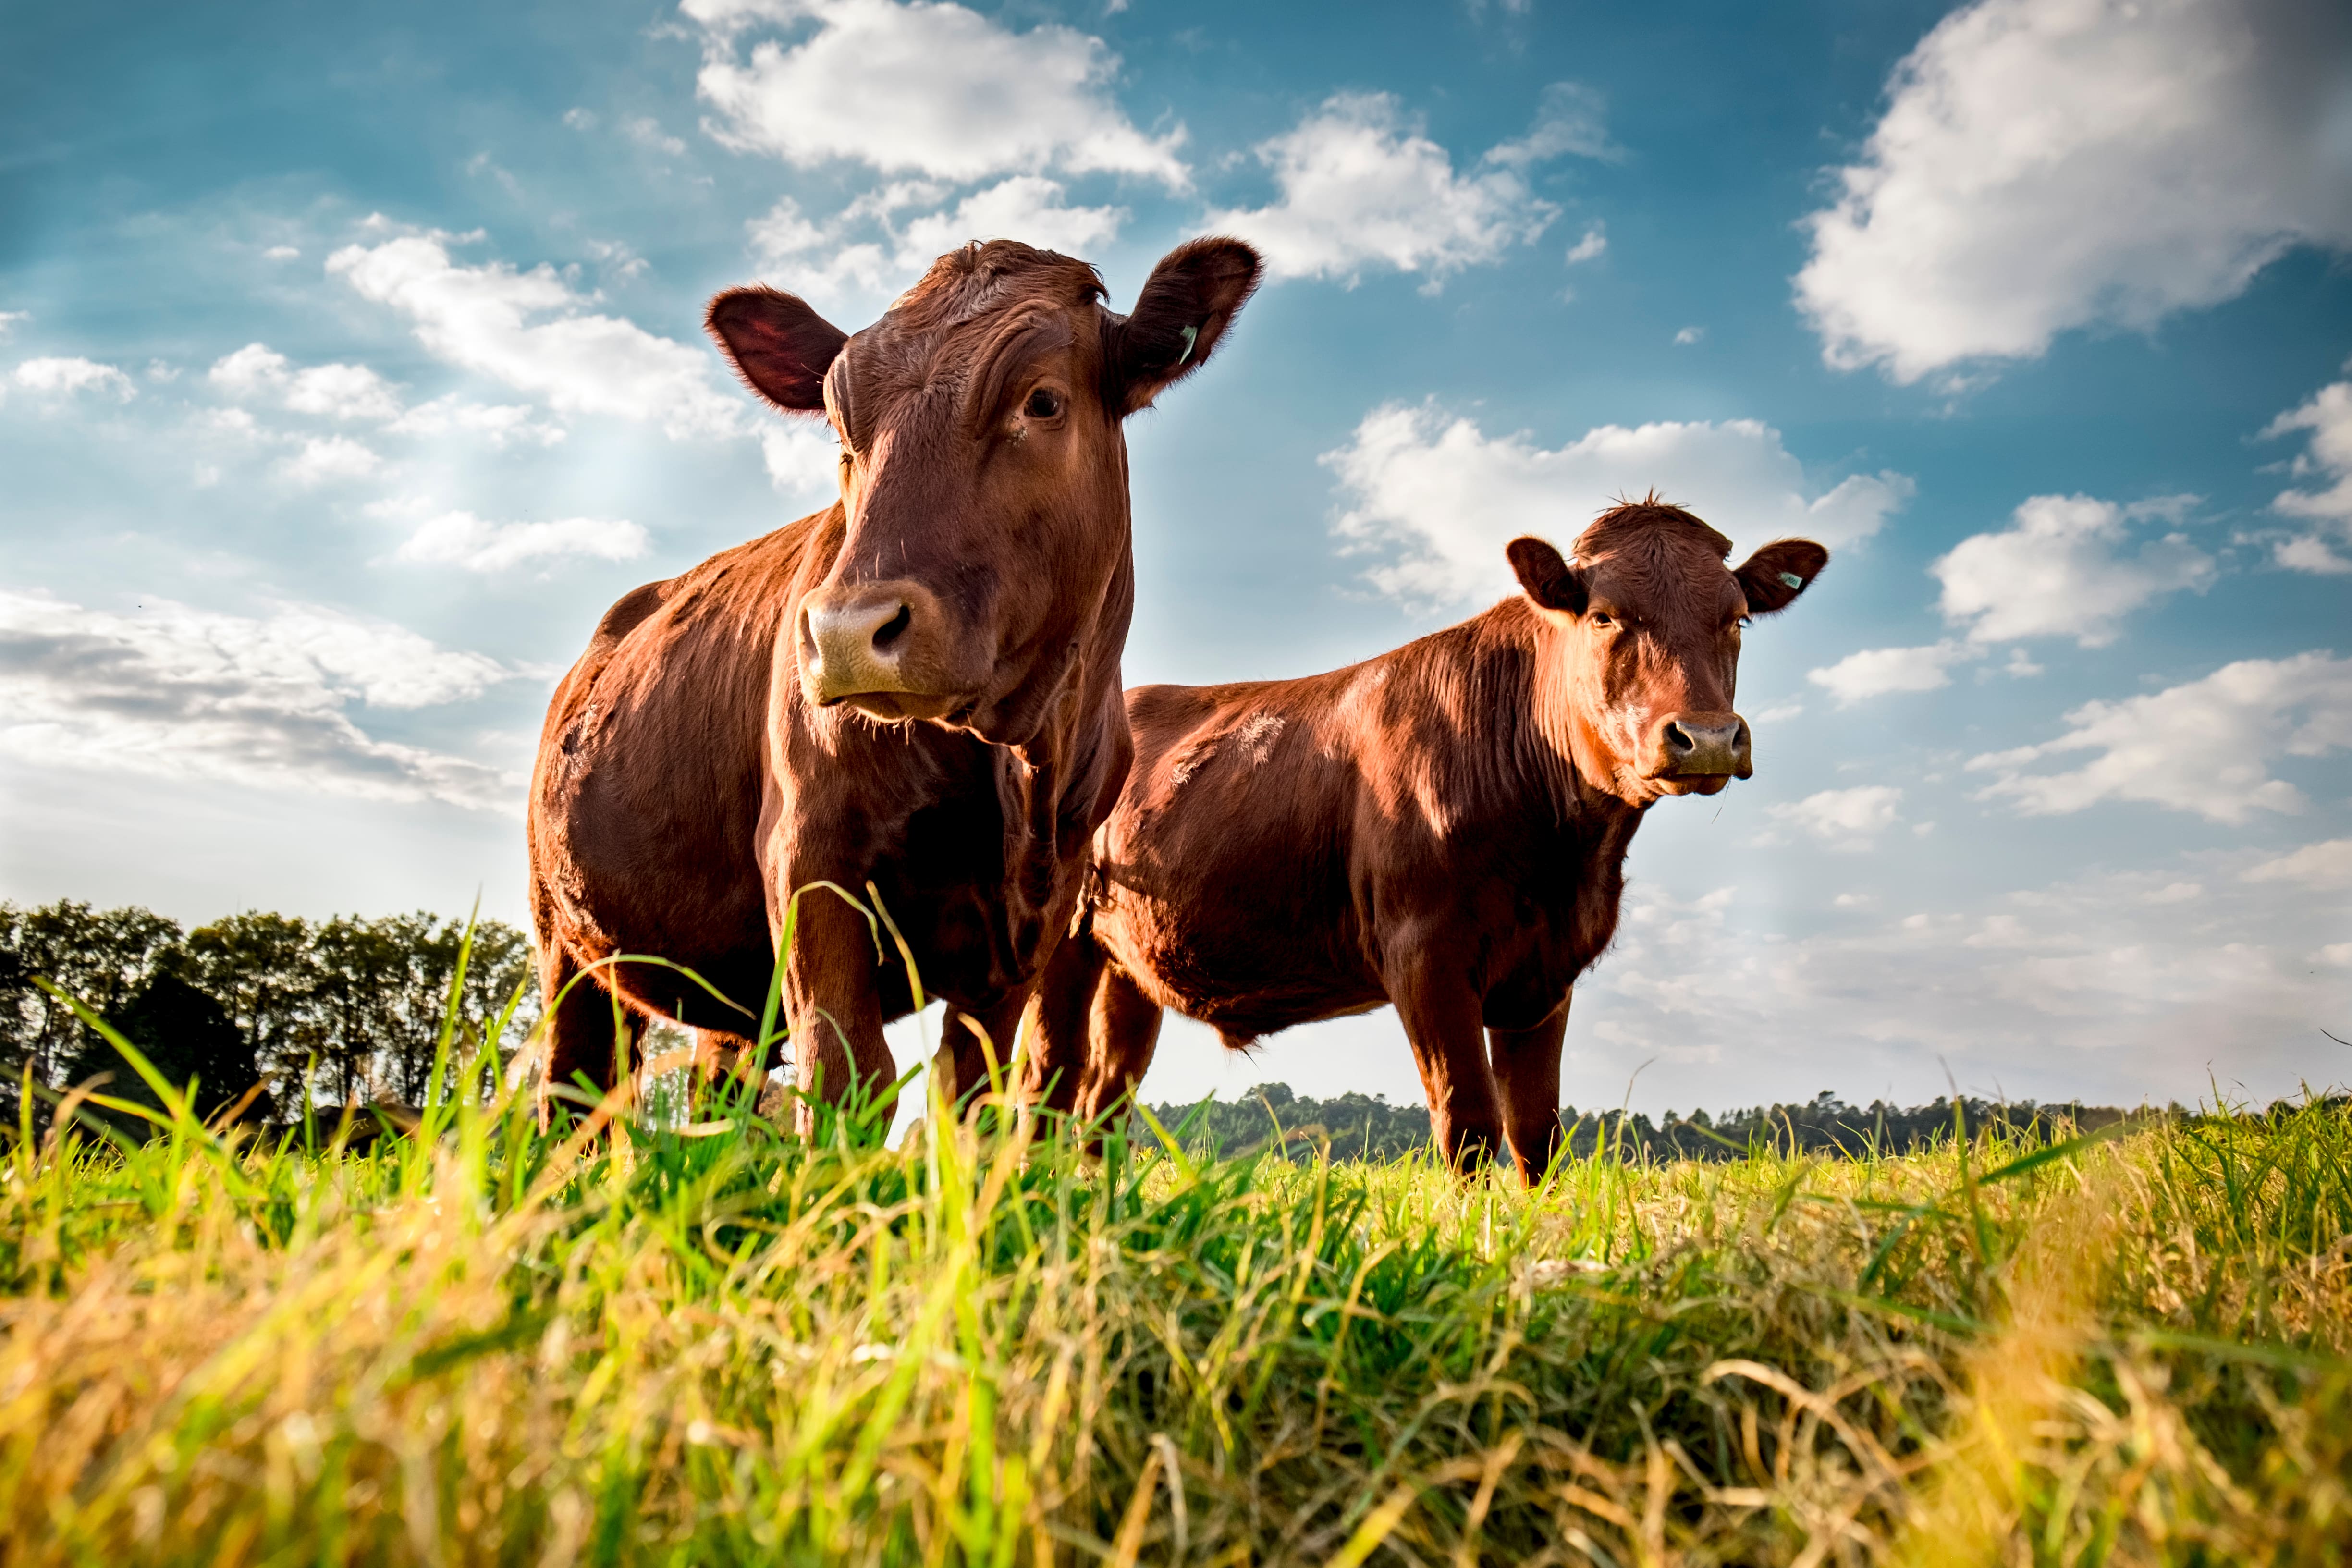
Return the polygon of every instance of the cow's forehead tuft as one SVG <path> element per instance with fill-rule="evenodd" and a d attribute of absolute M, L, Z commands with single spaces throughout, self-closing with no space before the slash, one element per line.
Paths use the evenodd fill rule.
<path fill-rule="evenodd" d="M 1697 546 L 1710 552 L 1717 561 L 1727 559 L 1732 547 L 1729 539 L 1683 508 L 1658 500 L 1654 494 L 1641 501 L 1622 502 L 1601 514 L 1575 542 L 1574 553 L 1585 561 L 1633 549 L 1652 552 Z"/>

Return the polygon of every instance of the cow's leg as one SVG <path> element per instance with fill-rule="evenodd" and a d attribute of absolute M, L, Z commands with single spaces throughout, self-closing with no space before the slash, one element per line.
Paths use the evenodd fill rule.
<path fill-rule="evenodd" d="M 546 1008 L 547 1065 L 539 1097 L 539 1115 L 542 1127 L 551 1120 L 554 1101 L 548 1091 L 553 1086 L 575 1087 L 583 1075 L 601 1094 L 634 1069 L 636 1042 L 630 1012 L 593 973 L 584 973 L 566 946 L 551 942 L 541 957 L 542 996 Z"/>
<path fill-rule="evenodd" d="M 1552 1015 L 1530 1028 L 1515 1030 L 1494 1028 L 1488 1030 L 1492 1070 L 1501 1100 L 1505 1128 L 1523 1182 L 1531 1187 L 1541 1181 L 1564 1137 L 1558 1108 L 1562 1044 L 1570 1003 L 1565 999 Z"/>
<path fill-rule="evenodd" d="M 1031 1105 L 1066 1116 L 1074 1114 L 1085 1092 L 1093 1058 L 1091 1023 L 1096 994 L 1108 963 L 1107 954 L 1085 930 L 1062 940 L 1047 963 L 1036 986 L 1038 1009 L 1025 1050 L 1021 1073 L 1021 1093 Z"/>
<path fill-rule="evenodd" d="M 814 1100 L 838 1106 L 850 1096 L 853 1084 L 869 1097 L 886 1089 L 896 1078 L 895 1061 L 883 1036 L 874 940 L 864 915 L 824 889 L 814 889 L 800 899 L 793 945 L 787 961 L 785 988 L 798 1083 L 804 1097 L 795 1120 L 803 1136 L 814 1130 Z"/>
<path fill-rule="evenodd" d="M 1486 1053 L 1480 1004 L 1458 967 L 1423 963 L 1403 965 L 1389 980 L 1389 989 L 1413 1052 L 1431 1114 L 1433 1140 L 1446 1160 L 1458 1170 L 1467 1172 L 1501 1153 L 1504 1142 L 1496 1087 Z"/>
<path fill-rule="evenodd" d="M 989 1010 L 969 1013 L 950 1004 L 945 1009 L 941 1041 L 931 1068 L 944 1100 L 951 1106 L 976 1089 L 986 1090 L 990 1085 L 989 1055 L 992 1051 L 1001 1081 L 1005 1079 L 1024 1014 L 1029 1004 L 1032 990 L 1024 986 Z M 986 1034 L 985 1047 L 975 1028 Z"/>
<path fill-rule="evenodd" d="M 1117 964 L 1105 962 L 1092 998 L 1090 1026 L 1091 1045 L 1084 1086 L 1076 1111 L 1082 1119 L 1092 1121 L 1108 1113 L 1139 1087 L 1155 1055 L 1164 1014 Z"/>

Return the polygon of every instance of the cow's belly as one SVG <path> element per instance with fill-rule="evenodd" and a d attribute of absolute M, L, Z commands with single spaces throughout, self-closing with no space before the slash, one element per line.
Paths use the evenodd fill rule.
<path fill-rule="evenodd" d="M 1377 1007 L 1388 1000 L 1379 977 L 1335 921 L 1307 919 L 1267 888 L 1228 890 L 1194 886 L 1184 898 L 1160 898 L 1129 889 L 1115 889 L 1095 917 L 1095 937 L 1152 1001 L 1238 1037 L 1255 1037 L 1307 1023 Z"/>

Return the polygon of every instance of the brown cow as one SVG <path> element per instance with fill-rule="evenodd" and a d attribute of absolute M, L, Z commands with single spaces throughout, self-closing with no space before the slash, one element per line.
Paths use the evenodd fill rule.
<path fill-rule="evenodd" d="M 551 1020 L 549 1079 L 613 1082 L 621 1014 L 668 1016 L 705 1033 L 716 1054 L 739 1054 L 754 1032 L 794 891 L 829 881 L 862 899 L 870 880 L 915 956 L 923 987 L 1007 1042 L 1038 970 L 1076 909 L 1090 833 L 1109 811 L 1132 756 L 1118 671 L 1133 597 L 1125 418 L 1208 359 L 1259 277 L 1258 256 L 1238 241 L 1207 238 L 1183 245 L 1159 263 L 1129 317 L 1109 312 L 1092 267 L 1007 241 L 947 254 L 875 324 L 847 339 L 796 297 L 757 287 L 722 292 L 709 306 L 708 327 L 751 388 L 782 413 L 827 416 L 840 441 L 840 500 L 823 510 L 625 596 L 609 611 L 551 704 L 532 782 L 529 826 L 534 914 Z M 821 890 L 802 896 L 782 998 L 803 1084 L 836 1100 L 856 1079 L 872 1089 L 895 1076 L 881 1026 L 910 1009 L 910 980 L 896 952 L 846 901 Z M 653 954 L 696 970 L 725 1000 L 654 965 L 589 967 L 617 953 Z M 969 1030 L 951 1026 L 950 1070 L 969 1083 L 980 1064 Z"/>
<path fill-rule="evenodd" d="M 1514 540 L 1507 552 L 1524 591 L 1470 620 L 1349 668 L 1295 680 L 1135 689 L 1127 698 L 1138 759 L 1097 842 L 1097 882 L 1081 929 L 1049 964 L 1026 1085 L 1051 1108 L 1097 1116 L 1143 1077 L 1167 1006 L 1215 1026 L 1229 1047 L 1301 1023 L 1396 1005 L 1424 1085 L 1436 1142 L 1459 1164 L 1498 1152 L 1507 1135 L 1524 1180 L 1537 1181 L 1557 1148 L 1560 1049 L 1571 984 L 1613 937 L 1627 849 L 1649 806 L 1665 795 L 1712 795 L 1751 772 L 1748 726 L 1732 709 L 1742 625 L 1790 605 L 1827 563 L 1823 547 L 1800 539 L 1767 544 L 1736 571 L 1726 569 L 1729 542 L 1696 517 L 1654 499 L 1609 510 L 1579 539 L 1573 562 L 1537 538 Z"/>

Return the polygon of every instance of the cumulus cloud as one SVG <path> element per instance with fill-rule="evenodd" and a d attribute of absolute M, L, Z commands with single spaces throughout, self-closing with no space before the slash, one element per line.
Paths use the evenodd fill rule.
<path fill-rule="evenodd" d="M 60 396 L 89 395 L 110 397 L 118 402 L 128 402 L 138 395 L 131 377 L 117 367 L 79 357 L 42 357 L 26 360 L 16 366 L 9 378 L 16 386 L 36 394 Z"/>
<path fill-rule="evenodd" d="M 1796 802 L 1768 807 L 1769 816 L 1808 835 L 1834 849 L 1856 853 L 1873 847 L 1877 835 L 1898 821 L 1903 790 L 1892 785 L 1867 785 L 1818 792 Z"/>
<path fill-rule="evenodd" d="M 1069 205 L 1061 183 L 1038 175 L 1016 175 L 971 194 L 952 207 L 940 206 L 948 188 L 929 181 L 895 182 L 869 191 L 823 222 L 812 218 L 789 196 L 745 226 L 751 247 L 762 265 L 781 274 L 798 293 L 818 300 L 895 296 L 940 257 L 971 240 L 1008 238 L 1083 258 L 1113 241 L 1129 216 L 1127 207 Z M 899 215 L 918 208 L 933 208 L 906 218 Z"/>
<path fill-rule="evenodd" d="M 0 310 L 0 342 L 4 342 L 12 334 L 16 324 L 29 318 L 29 312 Z"/>
<path fill-rule="evenodd" d="M 1548 134 L 1542 121 L 1528 138 L 1496 147 L 1467 172 L 1456 173 L 1450 156 L 1390 94 L 1334 95 L 1291 130 L 1259 145 L 1255 155 L 1273 174 L 1279 198 L 1267 207 L 1212 212 L 1204 226 L 1254 241 L 1265 250 L 1269 272 L 1276 278 L 1337 278 L 1352 283 L 1369 265 L 1428 274 L 1433 288 L 1453 270 L 1497 259 L 1514 246 L 1534 241 L 1559 214 L 1558 206 L 1533 195 L 1523 172 L 1538 161 L 1579 149 L 1572 140 Z"/>
<path fill-rule="evenodd" d="M 1873 534 L 1912 494 L 1912 480 L 1895 472 L 1850 477 L 1825 488 L 1811 482 L 1775 429 L 1752 420 L 1598 426 L 1561 447 L 1545 448 L 1525 433 L 1489 437 L 1469 417 L 1449 417 L 1433 406 L 1389 404 L 1366 416 L 1348 446 L 1320 458 L 1336 474 L 1347 505 L 1335 528 L 1349 548 L 1387 557 L 1366 575 L 1378 589 L 1410 601 L 1447 606 L 1492 598 L 1514 585 L 1502 547 L 1518 533 L 1539 533 L 1564 545 L 1613 497 L 1657 491 L 1706 519 L 1746 549 L 1772 537 L 1803 533 L 1834 548 Z"/>
<path fill-rule="evenodd" d="M 395 552 L 399 559 L 414 563 L 453 564 L 475 573 L 496 573 L 529 563 L 544 563 L 566 556 L 583 556 L 610 561 L 632 560 L 645 554 L 648 542 L 645 529 L 631 521 L 582 518 L 533 521 L 488 522 L 466 510 L 451 510 L 423 521 Z"/>
<path fill-rule="evenodd" d="M 1942 585 L 1941 610 L 1948 621 L 1966 626 L 1969 641 L 1981 644 L 2043 637 L 2071 637 L 2084 647 L 2113 642 L 2120 617 L 2167 593 L 2206 587 L 2214 577 L 2215 563 L 2176 531 L 2130 549 L 2130 525 L 2150 517 L 2176 519 L 2195 498 L 2179 497 L 2126 506 L 2085 495 L 2032 497 L 2015 509 L 2011 528 L 1966 539 L 1929 568 Z"/>
<path fill-rule="evenodd" d="M 658 425 L 673 437 L 745 434 L 748 416 L 740 400 L 718 389 L 707 352 L 647 331 L 627 320 L 592 311 L 553 269 L 544 264 L 527 272 L 496 261 L 476 268 L 452 260 L 447 235 L 421 234 L 345 247 L 327 258 L 327 271 L 342 278 L 363 298 L 393 307 L 411 318 L 418 342 L 444 361 L 543 398 L 558 411 L 617 416 Z"/>
<path fill-rule="evenodd" d="M 1952 665 L 1977 657 L 1976 650 L 1948 638 L 1934 645 L 1863 650 L 1851 655 L 1831 666 L 1809 671 L 1807 679 L 1828 689 L 1843 707 L 1873 697 L 1891 693 L 1933 690 L 1949 685 L 1948 669 Z"/>
<path fill-rule="evenodd" d="M 2209 306 L 2237 295 L 2261 268 L 2294 245 L 2352 246 L 2352 11 L 2335 0 L 1981 0 L 1948 15 L 1894 71 L 1887 107 L 1858 163 L 1839 171 L 1838 199 L 1811 218 L 1812 253 L 1795 280 L 1797 297 L 1837 367 L 1876 364 L 1902 383 L 1971 360 L 2038 356 L 2059 331 L 2104 322 L 2145 329 L 2175 310 Z"/>
<path fill-rule="evenodd" d="M 1941 584 L 1941 609 L 1946 621 L 1965 629 L 1965 636 L 1924 646 L 1863 650 L 1808 674 L 1809 680 L 1830 690 L 1843 707 L 1883 694 L 1936 689 L 1949 685 L 1951 667 L 1983 658 L 1993 644 L 2042 637 L 2070 637 L 2086 647 L 2113 642 L 2122 616 L 2173 591 L 2205 588 L 2215 576 L 2215 562 L 2177 531 L 2134 544 L 2134 527 L 2150 517 L 2178 521 L 2197 498 L 2172 497 L 2127 505 L 2079 496 L 2033 496 L 2015 509 L 2010 528 L 1967 538 L 1928 568 Z M 2042 670 L 2014 648 L 2004 672 L 2022 678 Z"/>
<path fill-rule="evenodd" d="M 2288 854 L 2260 862 L 2242 873 L 2242 879 L 2251 882 L 2287 882 L 2320 889 L 2352 889 L 2352 838 L 2339 838 L 2308 844 Z"/>
<path fill-rule="evenodd" d="M 383 427 L 392 434 L 431 437 L 458 432 L 478 435 L 498 449 L 520 442 L 548 447 L 564 442 L 568 432 L 560 425 L 538 418 L 533 409 L 524 405 L 487 405 L 471 402 L 452 394 L 410 407 Z"/>
<path fill-rule="evenodd" d="M 2288 813 L 2303 810 L 2305 797 L 2293 784 L 2269 775 L 2283 756 L 2315 757 L 2352 745 L 2352 661 L 2315 650 L 2283 660 L 2239 660 L 2197 681 L 2116 701 L 2094 700 L 2067 714 L 2069 731 L 2053 741 L 1971 758 L 1967 766 L 1996 775 L 1981 797 L 2011 799 L 2028 815 L 2065 814 L 2111 800 L 2146 802 L 2228 823 L 2243 823 L 2257 810 Z M 2097 753 L 2081 767 L 2059 773 L 2029 772 L 2030 764 L 2084 752 Z"/>
<path fill-rule="evenodd" d="M 1565 253 L 1565 264 L 1574 266 L 1596 259 L 1606 252 L 1608 245 L 1604 224 L 1596 222 L 1588 226 L 1583 236 Z"/>
<path fill-rule="evenodd" d="M 268 399 L 294 412 L 343 420 L 388 420 L 399 415 L 403 406 L 396 388 L 369 366 L 335 363 L 293 370 L 288 357 L 255 342 L 217 361 L 207 373 L 210 383 L 228 395 L 242 400 Z"/>
<path fill-rule="evenodd" d="M 1099 38 L 1050 23 L 1018 33 L 959 4 L 884 0 L 686 0 L 681 11 L 702 27 L 706 48 L 697 89 L 716 112 L 707 128 L 730 147 L 769 153 L 803 167 L 844 159 L 882 170 L 960 181 L 1054 169 L 1131 174 L 1181 191 L 1189 185 L 1189 172 L 1175 153 L 1184 138 L 1181 126 L 1155 137 L 1135 127 L 1112 95 L 1120 61 Z M 790 43 L 764 34 L 775 28 L 799 36 Z"/>
<path fill-rule="evenodd" d="M 2309 431 L 2308 447 L 2292 461 L 2292 473 L 2299 479 L 2318 481 L 2318 488 L 2296 487 L 2282 492 L 2272 503 L 2276 512 L 2316 524 L 2311 531 L 2275 544 L 2274 558 L 2283 567 L 2326 574 L 2352 574 L 2352 556 L 2338 552 L 2337 545 L 2352 546 L 2352 382 L 2338 382 L 2323 388 L 2300 407 L 2281 414 L 2262 434 L 2264 438 L 2277 438 L 2299 431 Z"/>
<path fill-rule="evenodd" d="M 353 709 L 412 710 L 467 700 L 520 673 L 480 655 L 446 649 L 404 628 L 318 606 L 288 605 L 261 618 L 215 614 L 150 597 L 137 616 L 95 611 L 44 595 L 0 591 L 0 749 L 31 763 L 77 765 L 170 777 L 205 776 L 259 785 L 395 801 L 439 800 L 474 809 L 516 811 L 520 800 L 520 779 L 463 758 L 372 737 L 355 721 Z"/>
<path fill-rule="evenodd" d="M 363 443 L 341 435 L 304 438 L 296 451 L 275 466 L 278 473 L 288 481 L 305 488 L 338 481 L 355 480 L 371 477 L 384 466 L 381 456 Z"/>

